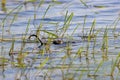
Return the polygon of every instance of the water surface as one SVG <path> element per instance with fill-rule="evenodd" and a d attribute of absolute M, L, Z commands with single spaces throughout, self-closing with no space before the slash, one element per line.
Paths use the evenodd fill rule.
<path fill-rule="evenodd" d="M 118 23 L 114 24 L 114 20 L 116 23 L 117 21 L 120 17 L 120 1 L 118 0 L 112 0 L 108 1 L 102 0 L 85 0 L 86 5 L 85 5 L 79 0 L 58 0 L 59 2 L 60 3 L 51 2 L 51 0 L 45 0 L 45 1 L 39 8 L 39 0 L 33 3 L 31 3 L 23 4 L 24 0 L 8 0 L 5 7 L 6 11 L 2 9 L 4 7 L 0 7 L 0 38 L 7 39 L 11 39 L 7 41 L 0 41 L 0 60 L 0 75 L 1 73 L 0 78 L 2 80 L 13 80 L 17 79 L 24 80 L 49 80 L 47 79 L 56 80 L 56 79 L 63 80 L 102 80 L 100 79 L 109 80 L 120 79 L 119 74 L 119 69 L 116 65 L 114 77 L 108 75 L 110 74 L 111 70 L 111 66 L 113 66 L 115 60 L 120 51 L 119 34 L 120 28 L 120 24 L 119 20 Z M 66 13 L 68 11 L 69 16 L 72 12 L 74 14 L 73 18 L 67 31 L 65 34 L 65 41 L 75 41 L 75 43 L 71 43 L 69 44 L 70 48 L 70 50 L 68 50 L 68 44 L 56 45 L 52 44 L 49 46 L 52 51 L 52 53 L 48 54 L 50 52 L 45 52 L 43 55 L 38 52 L 42 50 L 38 48 L 39 44 L 37 43 L 32 43 L 26 42 L 25 45 L 24 49 L 22 50 L 22 54 L 26 54 L 22 57 L 23 59 L 23 63 L 21 68 L 19 65 L 20 63 L 18 59 L 19 58 L 19 54 L 17 53 L 21 50 L 22 42 L 22 37 L 26 35 L 26 39 L 30 34 L 35 34 L 39 26 L 42 25 L 41 31 L 42 30 L 46 30 L 54 33 L 59 35 L 61 33 L 55 33 L 57 28 L 59 29 L 63 27 Z M 102 30 L 97 34 L 96 43 L 95 45 L 94 40 L 93 40 L 89 42 L 86 40 L 84 40 L 80 37 L 84 34 L 87 35 L 89 32 L 91 27 L 94 20 L 96 20 L 95 28 L 95 32 L 97 32 L 97 30 Z M 108 51 L 107 53 L 108 57 L 104 62 L 103 57 L 103 53 L 101 49 L 101 47 L 103 43 L 103 35 L 106 27 L 108 27 Z M 14 59 L 9 56 L 9 52 L 13 41 L 12 39 L 16 39 L 14 45 L 14 49 L 13 53 L 14 55 Z M 71 36 L 72 32 L 73 32 L 77 25 L 79 25 L 75 32 L 72 36 L 73 38 L 67 36 Z M 113 29 L 115 29 L 116 27 L 115 33 L 119 35 L 116 39 L 114 36 Z M 84 21 L 86 15 L 86 20 L 84 28 L 85 28 L 84 33 L 82 31 L 83 29 Z M 80 48 L 82 51 L 81 55 L 78 55 L 77 52 Z M 25 32 L 28 25 L 29 23 L 29 29 L 27 34 L 27 36 Z M 94 76 L 94 74 L 100 64 L 101 62 L 102 64 Z M 41 69 L 40 64 L 44 63 L 45 62 L 44 66 Z M 48 6 L 49 8 L 45 16 L 44 15 Z M 44 33 L 41 33 L 42 36 L 46 37 L 49 35 L 44 35 Z M 88 49 L 88 56 L 86 58 L 86 55 Z M 4 68 L 3 65 L 3 60 L 5 60 L 4 64 Z M 87 50 L 88 45 L 89 43 L 89 50 L 88 48 Z M 70 55 L 68 54 L 69 52 L 68 51 L 70 51 Z M 94 54 L 92 54 L 93 52 L 94 50 Z M 43 49 L 45 49 L 44 46 Z M 13 10 L 12 12 L 10 11 Z M 11 63 L 13 62 L 14 64 Z"/>

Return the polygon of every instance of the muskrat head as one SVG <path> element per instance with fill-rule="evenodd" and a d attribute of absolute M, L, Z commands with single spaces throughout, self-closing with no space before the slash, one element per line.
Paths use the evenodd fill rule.
<path fill-rule="evenodd" d="M 62 44 L 64 42 L 61 40 L 55 40 L 54 39 L 53 44 L 58 45 L 58 44 Z"/>

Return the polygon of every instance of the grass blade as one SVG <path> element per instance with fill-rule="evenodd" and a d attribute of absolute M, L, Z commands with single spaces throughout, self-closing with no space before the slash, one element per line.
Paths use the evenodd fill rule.
<path fill-rule="evenodd" d="M 88 8 L 88 5 L 82 0 L 79 1 L 84 5 L 84 6 Z"/>
<path fill-rule="evenodd" d="M 95 70 L 94 75 L 96 75 L 96 73 L 97 73 L 99 69 L 102 65 L 104 61 L 102 59 L 99 64 Z"/>

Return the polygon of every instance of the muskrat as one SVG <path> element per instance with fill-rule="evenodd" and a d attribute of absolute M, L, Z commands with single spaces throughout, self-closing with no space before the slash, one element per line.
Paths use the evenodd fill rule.
<path fill-rule="evenodd" d="M 35 37 L 38 39 L 41 44 L 39 47 L 44 46 L 42 45 L 47 43 L 43 43 L 37 35 L 33 34 L 29 36 L 28 39 L 29 39 L 34 36 Z M 58 39 L 54 40 L 53 39 L 52 44 L 58 45 L 63 43 L 63 41 Z"/>

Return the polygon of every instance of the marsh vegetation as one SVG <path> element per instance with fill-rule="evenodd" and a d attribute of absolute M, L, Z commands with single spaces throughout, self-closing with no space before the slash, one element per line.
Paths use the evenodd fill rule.
<path fill-rule="evenodd" d="M 120 1 L 116 0 L 107 1 L 101 0 L 2 0 L 0 10 L 1 8 L 0 15 L 0 56 L 0 79 L 3 80 L 61 80 L 120 80 L 120 41 L 119 43 L 120 37 Z"/>

